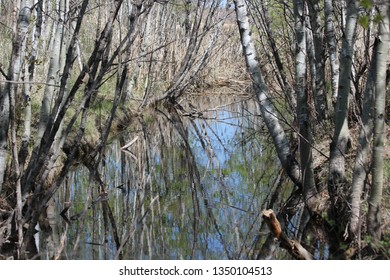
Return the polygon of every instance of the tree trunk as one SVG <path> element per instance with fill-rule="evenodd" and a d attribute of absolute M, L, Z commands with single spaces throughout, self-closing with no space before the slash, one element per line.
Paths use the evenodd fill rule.
<path fill-rule="evenodd" d="M 0 87 L 0 194 L 3 187 L 6 168 L 7 166 L 7 161 L 8 153 L 7 149 L 8 145 L 8 139 L 9 117 L 9 97 L 7 88 L 9 87 L 9 84 L 3 85 L 3 83 Z"/>
<path fill-rule="evenodd" d="M 325 87 L 325 78 L 324 55 L 324 49 L 323 45 L 324 41 L 321 20 L 321 6 L 318 0 L 309 0 L 308 4 L 310 15 L 310 20 L 313 39 L 314 54 L 314 58 L 315 74 L 312 78 L 314 82 L 315 87 L 312 89 L 316 112 L 316 119 L 320 122 L 328 118 L 328 106 Z"/>
<path fill-rule="evenodd" d="M 373 50 L 371 65 L 367 79 L 363 103 L 361 122 L 362 127 L 361 128 L 358 140 L 358 144 L 352 180 L 352 187 L 350 200 L 351 206 L 351 210 L 349 224 L 349 232 L 352 236 L 352 238 L 356 237 L 360 229 L 361 217 L 361 202 L 364 187 L 370 167 L 370 145 L 372 137 L 373 127 L 373 99 L 375 84 L 375 76 L 377 57 L 377 42 L 375 42 Z"/>
<path fill-rule="evenodd" d="M 11 122 L 10 121 L 12 110 L 11 105 L 15 108 L 15 104 L 12 104 L 11 97 L 15 98 L 21 71 L 22 71 L 22 61 L 24 58 L 24 48 L 26 33 L 28 28 L 30 17 L 30 7 L 26 7 L 26 1 L 21 0 L 13 3 L 15 13 L 18 17 L 13 28 L 12 51 L 7 75 L 1 68 L 2 73 L 8 82 L 1 86 L 0 105 L 0 192 L 4 182 L 5 173 L 7 168 L 8 146 L 8 135 Z M 16 12 L 18 9 L 19 13 Z"/>
<path fill-rule="evenodd" d="M 333 14 L 333 5 L 332 0 L 325 0 L 324 3 L 325 25 L 325 35 L 328 49 L 328 53 L 330 62 L 331 76 L 331 85 L 332 93 L 331 95 L 333 103 L 335 103 L 337 98 L 339 78 L 339 66 L 337 46 L 335 38 L 334 26 L 333 23 L 334 19 Z"/>
<path fill-rule="evenodd" d="M 44 93 L 40 110 L 40 117 L 37 140 L 35 141 L 38 145 L 43 135 L 50 117 L 55 87 L 59 80 L 60 71 L 61 49 L 62 51 L 61 45 L 65 37 L 64 32 L 65 17 L 64 19 L 65 7 L 64 0 L 60 0 L 58 6 L 58 18 L 54 24 L 54 35 L 50 43 L 50 62 L 47 76 L 46 81 L 47 85 L 46 85 Z"/>
<path fill-rule="evenodd" d="M 255 93 L 260 106 L 261 113 L 264 120 L 273 140 L 280 161 L 285 171 L 295 184 L 301 186 L 300 172 L 298 163 L 294 158 L 291 152 L 288 140 L 284 130 L 280 123 L 273 105 L 268 95 L 268 89 L 261 74 L 256 50 L 251 35 L 251 31 L 246 4 L 244 0 L 234 0 L 235 9 L 239 31 L 247 68 L 251 76 Z"/>
<path fill-rule="evenodd" d="M 89 114 L 90 107 L 98 92 L 98 89 L 114 62 L 118 63 L 117 82 L 113 106 L 98 143 L 93 152 L 90 156 L 84 159 L 84 163 L 89 167 L 94 166 L 94 170 L 100 162 L 100 159 L 117 109 L 124 89 L 124 83 L 128 74 L 128 70 L 125 64 L 122 64 L 122 53 L 129 55 L 131 53 L 125 49 L 130 47 L 134 40 L 134 30 L 137 25 L 131 26 L 126 35 L 120 42 L 116 48 L 112 50 L 112 40 L 114 32 L 114 24 L 119 12 L 122 2 L 121 0 L 110 8 L 110 17 L 107 21 L 105 27 L 96 43 L 93 51 L 88 61 L 74 83 L 69 93 L 61 92 L 55 100 L 56 103 L 49 119 L 49 125 L 46 129 L 42 138 L 41 146 L 48 142 L 48 146 L 42 146 L 46 149 L 42 153 L 45 157 L 41 166 L 34 170 L 36 164 L 32 166 L 29 176 L 25 179 L 30 185 L 30 189 L 35 190 L 31 199 L 31 205 L 26 214 L 26 219 L 29 218 L 29 229 L 26 235 L 29 240 L 32 239 L 34 225 L 37 223 L 40 212 L 44 206 L 58 189 L 74 163 L 83 135 L 84 136 Z M 53 137 L 58 129 L 58 125 L 62 120 L 74 96 L 82 84 L 81 80 L 87 75 L 86 69 L 88 69 L 88 79 L 83 93 L 82 100 L 77 106 L 76 111 L 68 122 L 60 141 L 62 143 L 57 148 L 53 147 Z M 48 187 L 46 181 L 66 139 L 73 130 L 76 135 L 70 139 L 71 143 L 67 146 L 67 157 L 54 181 Z M 77 36 L 83 17 L 79 15 L 76 26 L 67 54 L 67 61 L 65 69 L 71 69 L 73 58 L 72 51 L 75 44 L 75 36 Z M 87 7 L 88 1 L 84 1 L 79 14 L 83 15 Z M 60 90 L 64 90 L 65 80 L 62 80 Z M 134 21 L 136 22 L 138 16 L 142 14 L 139 9 Z M 77 119 L 80 119 L 80 124 L 75 128 Z M 55 120 L 53 117 L 54 112 L 58 112 Z M 128 55 L 124 60 L 129 61 Z M 45 140 L 48 136 L 50 140 Z"/>
<path fill-rule="evenodd" d="M 10 126 L 12 162 L 13 169 L 11 174 L 14 175 L 15 181 L 16 200 L 15 217 L 15 228 L 17 231 L 17 258 L 20 258 L 21 254 L 21 248 L 23 241 L 23 227 L 22 206 L 23 208 L 22 200 L 21 177 L 21 173 L 18 158 L 17 124 L 17 113 L 16 98 L 18 90 L 18 84 L 10 84 L 9 89 L 10 112 L 9 116 Z M 19 81 L 23 66 L 23 60 L 25 59 L 27 35 L 31 17 L 31 2 L 28 0 L 22 0 L 20 3 L 20 10 L 17 25 L 16 32 L 13 37 L 13 44 L 8 77 L 13 81 Z"/>
<path fill-rule="evenodd" d="M 377 58 L 375 82 L 374 124 L 373 168 L 372 172 L 373 182 L 369 200 L 369 207 L 367 217 L 367 226 L 369 234 L 371 234 L 375 243 L 376 243 L 380 240 L 382 231 L 381 226 L 381 204 L 383 188 L 384 164 L 384 147 L 385 133 L 384 129 L 385 121 L 386 85 L 386 71 L 390 37 L 389 32 L 389 17 L 388 12 L 389 6 L 389 2 L 383 2 L 384 4 L 379 5 L 380 9 L 381 20 L 379 22 L 379 28 L 377 52 Z"/>
<path fill-rule="evenodd" d="M 74 59 L 73 50 L 81 24 L 86 9 L 88 5 L 88 0 L 84 0 L 80 7 L 79 16 L 77 19 L 77 26 L 72 37 L 67 56 L 67 60 L 62 74 L 60 91 L 53 107 L 57 109 L 51 115 L 40 144 L 34 147 L 31 158 L 25 172 L 21 177 L 23 189 L 23 194 L 34 191 L 30 198 L 28 207 L 23 215 L 24 221 L 28 221 L 29 228 L 25 234 L 23 248 L 27 251 L 34 247 L 34 229 L 38 221 L 40 215 L 46 204 L 53 195 L 57 187 L 57 180 L 48 188 L 44 185 L 47 174 L 51 171 L 51 167 L 60 151 L 52 149 L 53 141 L 64 116 L 69 106 L 63 99 L 65 95 L 65 90 L 72 67 Z M 79 76 L 74 85 L 74 91 L 80 86 L 82 77 Z M 70 103 L 73 96 L 68 95 L 66 100 Z M 73 156 L 69 154 L 68 161 L 74 160 Z M 33 257 L 31 254 L 26 257 Z"/>
<path fill-rule="evenodd" d="M 25 73 L 28 73 L 28 75 L 24 75 L 24 78 L 27 83 L 24 86 L 22 95 L 25 107 L 24 110 L 24 129 L 21 141 L 21 146 L 19 152 L 19 160 L 20 168 L 23 172 L 28 155 L 29 151 L 29 147 L 31 135 L 32 114 L 31 97 L 31 93 L 33 89 L 33 83 L 35 76 L 35 71 L 38 58 L 39 42 L 41 37 L 43 24 L 43 2 L 39 1 L 38 3 L 34 3 L 35 9 L 36 11 L 33 16 L 36 18 L 31 45 L 30 57 L 28 58 L 29 62 L 25 66 Z"/>
<path fill-rule="evenodd" d="M 358 1 L 354 0 L 349 0 L 347 6 L 347 19 L 345 33 L 343 39 L 341 55 L 341 65 L 337 98 L 335 117 L 335 128 L 330 151 L 329 176 L 329 192 L 332 198 L 337 194 L 337 190 L 345 180 L 345 157 L 350 140 L 348 124 L 349 95 L 351 84 L 351 76 L 353 56 L 358 15 Z"/>
<path fill-rule="evenodd" d="M 301 173 L 303 184 L 303 191 L 306 203 L 311 210 L 314 208 L 317 192 L 315 185 L 314 178 L 312 156 L 312 151 L 311 147 L 312 143 L 311 136 L 310 119 L 308 93 L 306 86 L 306 60 L 307 54 L 305 24 L 305 5 L 303 0 L 295 0 L 294 3 L 295 28 L 297 45 L 296 50 L 295 62 L 296 78 L 296 84 L 295 88 L 297 96 L 297 117 L 299 128 L 299 143 L 300 157 Z"/>

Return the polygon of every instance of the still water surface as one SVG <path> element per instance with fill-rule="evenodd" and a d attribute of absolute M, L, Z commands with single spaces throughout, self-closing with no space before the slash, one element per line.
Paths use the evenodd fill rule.
<path fill-rule="evenodd" d="M 250 259 L 257 240 L 266 236 L 267 232 L 259 232 L 261 221 L 260 214 L 270 199 L 270 192 L 280 180 L 280 169 L 271 143 L 264 131 L 254 102 L 247 98 L 223 98 L 199 97 L 191 101 L 192 107 L 164 110 L 153 113 L 146 113 L 118 135 L 108 145 L 99 172 L 105 191 L 100 191 L 97 182 L 91 179 L 89 171 L 81 165 L 71 172 L 55 200 L 55 213 L 53 217 L 53 232 L 48 236 L 40 236 L 41 253 L 49 259 L 58 252 L 65 259 Z M 69 225 L 59 214 L 66 200 L 66 186 L 70 192 Z M 85 206 L 87 214 L 81 215 Z M 126 149 L 120 148 L 127 145 Z"/>

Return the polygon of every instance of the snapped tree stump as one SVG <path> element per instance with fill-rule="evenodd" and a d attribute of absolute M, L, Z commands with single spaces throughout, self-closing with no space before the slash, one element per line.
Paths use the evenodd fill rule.
<path fill-rule="evenodd" d="M 286 249 L 295 259 L 304 260 L 312 260 L 313 258 L 310 252 L 307 251 L 297 240 L 291 239 L 282 231 L 281 225 L 272 209 L 262 211 L 262 216 L 271 231 L 275 237 L 280 243 L 280 247 Z"/>

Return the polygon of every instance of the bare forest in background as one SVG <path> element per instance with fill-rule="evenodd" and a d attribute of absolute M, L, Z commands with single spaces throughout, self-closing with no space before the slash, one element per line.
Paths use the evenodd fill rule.
<path fill-rule="evenodd" d="M 141 127 L 147 125 L 151 112 L 164 111 L 189 149 L 186 129 L 183 125 L 182 119 L 202 118 L 202 112 L 193 107 L 187 98 L 194 95 L 245 96 L 256 101 L 258 109 L 250 113 L 260 115 L 259 128 L 271 140 L 284 177 L 292 187 L 287 199 L 282 197 L 280 188 L 275 189 L 271 199 L 260 212 L 259 233 L 267 232 L 267 236 L 251 241 L 254 245 L 246 256 L 253 259 L 270 259 L 279 247 L 284 248 L 290 257 L 297 259 L 313 259 L 313 237 L 328 245 L 330 259 L 390 259 L 390 151 L 388 145 L 389 134 L 390 26 L 390 4 L 385 0 L 293 0 L 236 0 L 232 1 L 210 0 L 0 0 L 0 233 L 0 258 L 30 259 L 39 256 L 34 237 L 38 223 L 43 231 L 51 200 L 64 185 L 68 172 L 82 164 L 88 171 L 91 195 L 106 193 L 99 167 L 104 159 L 107 144 L 136 123 Z M 116 241 L 118 259 L 128 239 L 118 237 Z M 198 187 L 202 184 L 194 179 L 192 186 Z M 110 216 L 112 227 L 116 231 L 114 218 Z M 291 231 L 292 219 L 297 229 Z M 61 258 L 61 252 L 50 257 Z M 202 104 L 213 109 L 215 104 Z"/>

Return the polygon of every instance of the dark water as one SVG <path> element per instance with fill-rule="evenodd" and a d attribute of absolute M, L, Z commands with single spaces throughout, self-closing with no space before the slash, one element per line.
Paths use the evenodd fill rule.
<path fill-rule="evenodd" d="M 191 106 L 163 109 L 156 112 L 145 112 L 142 117 L 134 119 L 127 128 L 111 139 L 104 156 L 99 172 L 105 191 L 99 190 L 99 186 L 84 166 L 78 166 L 70 175 L 55 199 L 55 210 L 52 216 L 52 234 L 39 236 L 42 258 L 51 258 L 55 255 L 66 259 L 250 259 L 257 241 L 266 237 L 267 233 L 259 231 L 261 223 L 260 212 L 267 207 L 274 186 L 280 182 L 280 169 L 271 143 L 264 131 L 255 103 L 247 98 L 201 97 L 190 100 Z M 58 213 L 63 209 L 66 195 L 65 186 L 69 188 L 71 206 L 66 214 L 70 221 L 69 225 Z M 131 143 L 127 149 L 120 148 Z M 86 215 L 81 215 L 86 206 Z"/>

